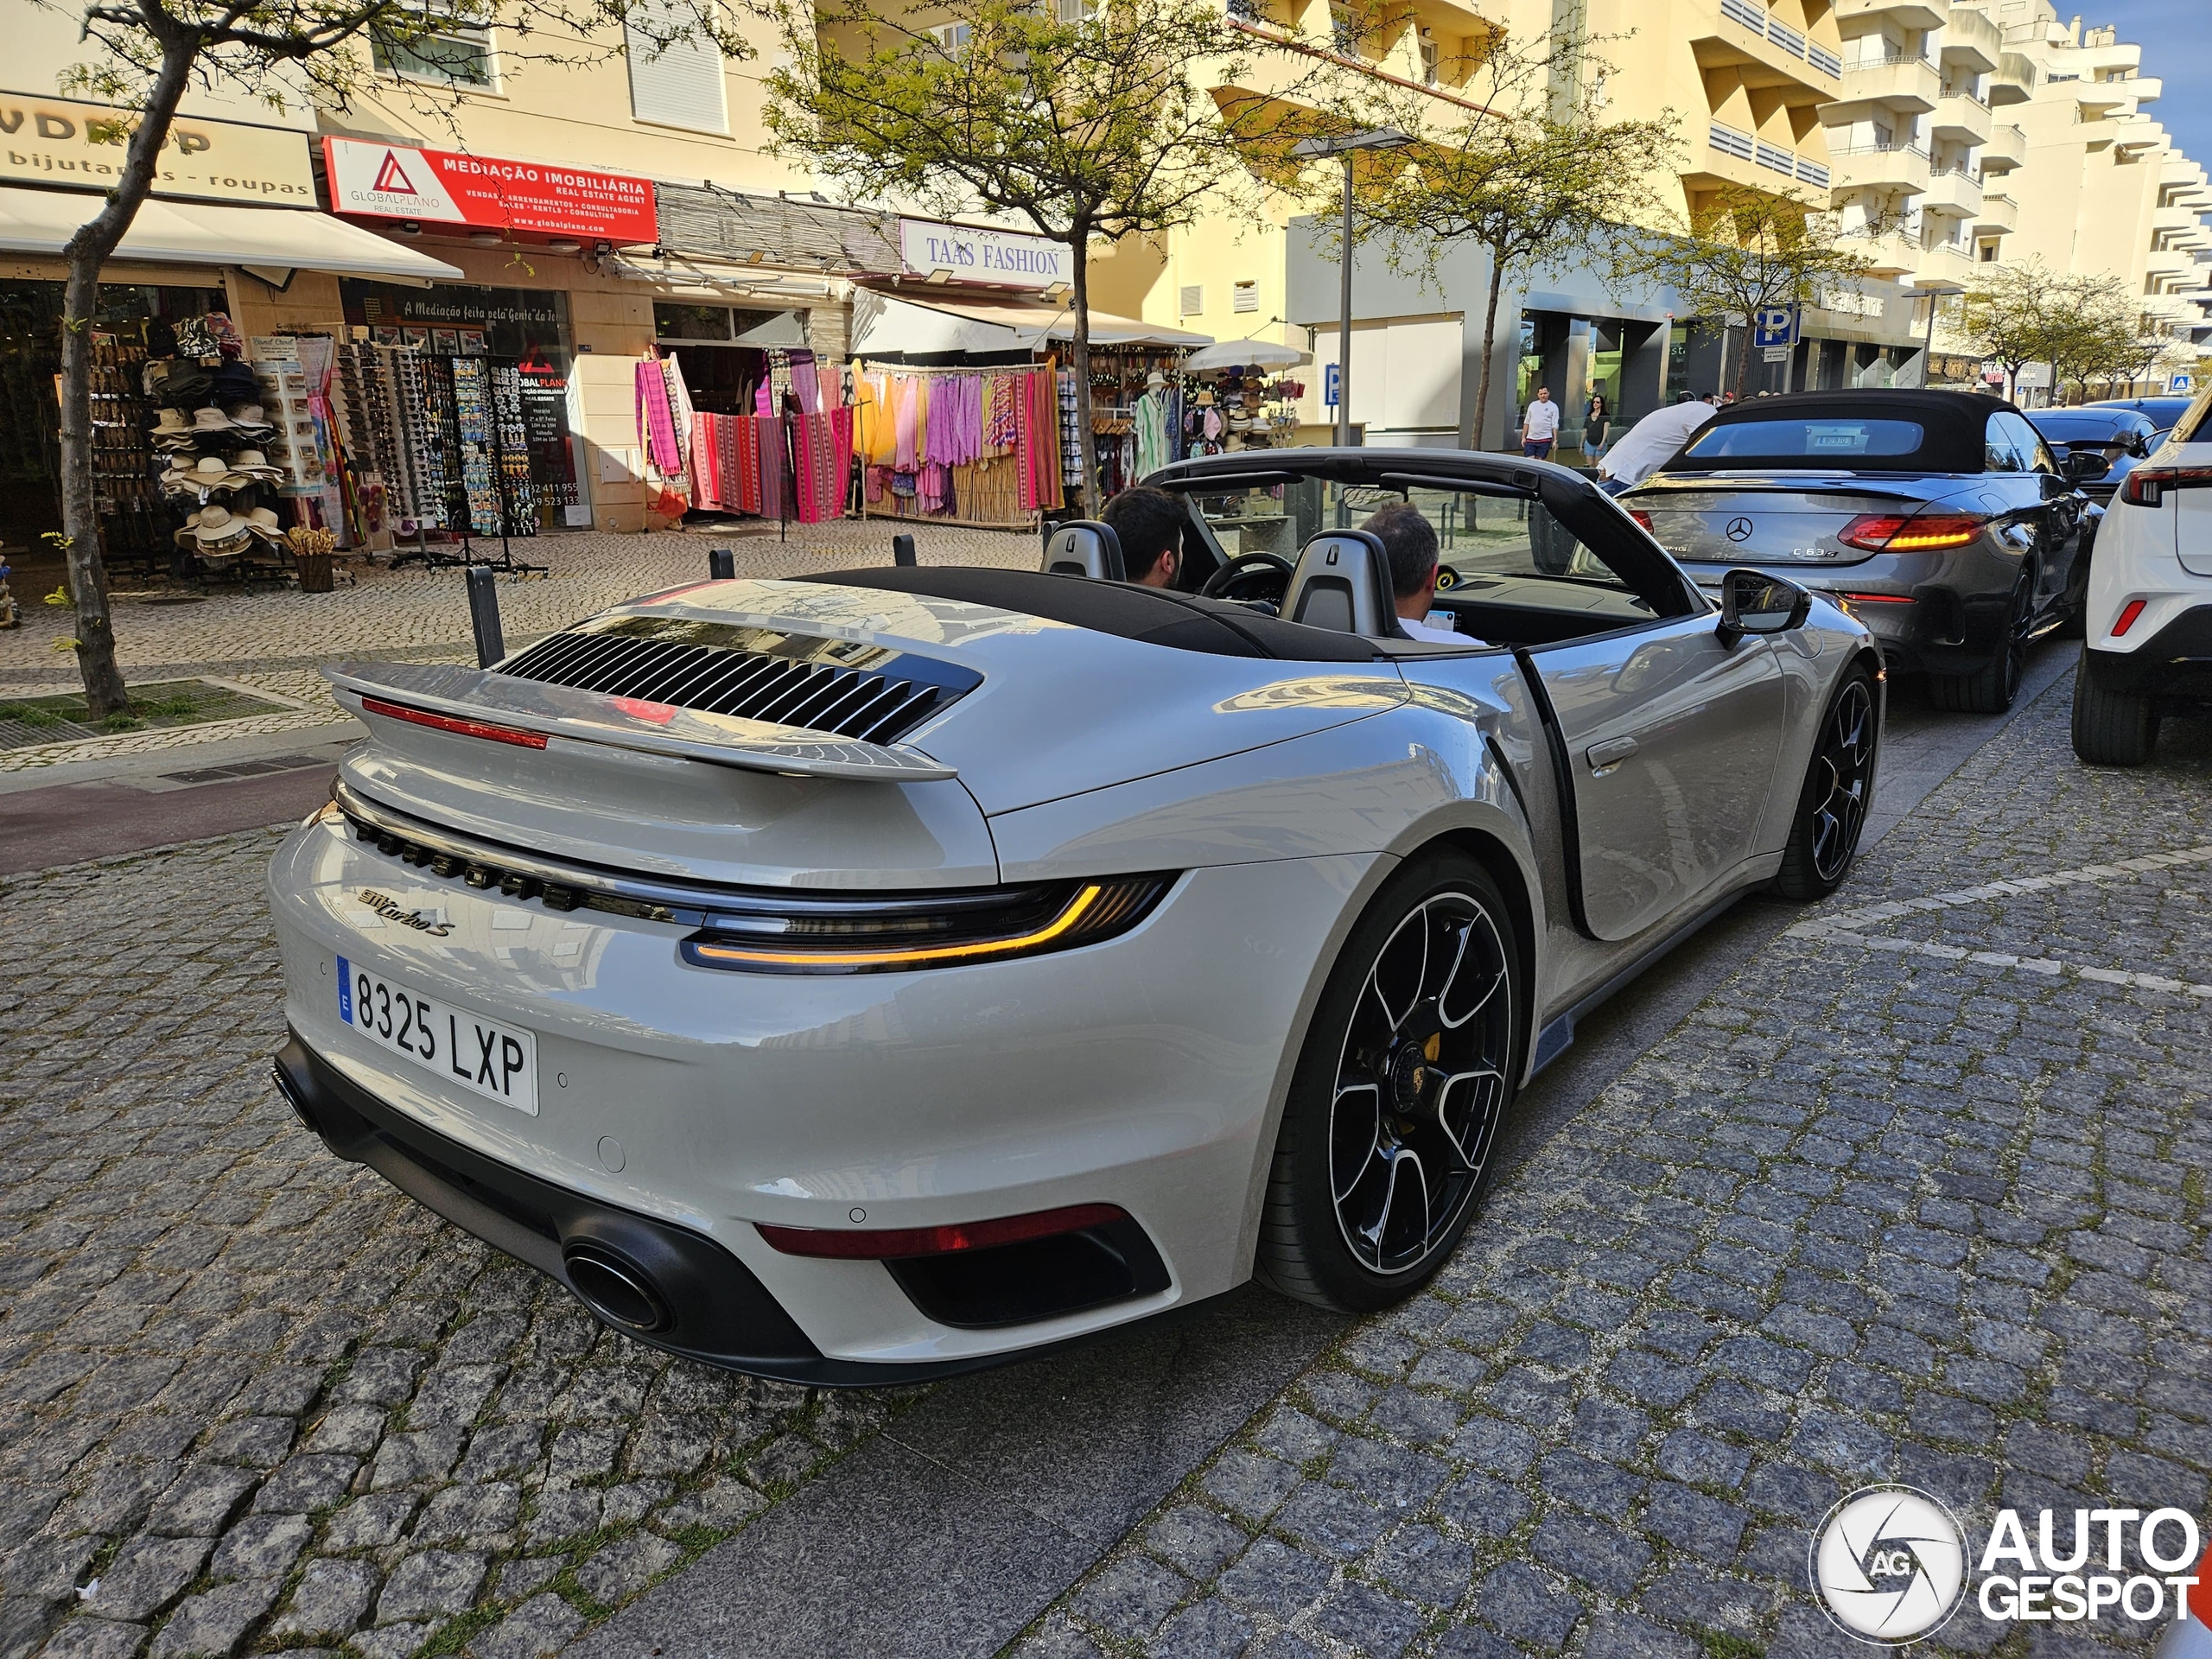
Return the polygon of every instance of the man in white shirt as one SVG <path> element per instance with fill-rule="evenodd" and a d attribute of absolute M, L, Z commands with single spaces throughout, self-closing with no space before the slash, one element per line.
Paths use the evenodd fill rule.
<path fill-rule="evenodd" d="M 1523 456 L 1539 459 L 1549 459 L 1560 429 L 1560 416 L 1559 407 L 1552 399 L 1548 387 L 1538 387 L 1535 399 L 1525 410 L 1522 431 Z"/>
<path fill-rule="evenodd" d="M 1398 501 L 1377 510 L 1359 527 L 1381 540 L 1388 556 L 1400 629 L 1410 639 L 1474 647 L 1484 643 L 1450 627 L 1435 626 L 1427 620 L 1434 603 L 1439 565 L 1439 542 L 1434 528 L 1411 502 Z"/>
<path fill-rule="evenodd" d="M 1643 481 L 1668 461 L 1716 413 L 1714 407 L 1684 392 L 1675 404 L 1646 416 L 1614 442 L 1599 463 L 1600 486 L 1615 496 Z"/>

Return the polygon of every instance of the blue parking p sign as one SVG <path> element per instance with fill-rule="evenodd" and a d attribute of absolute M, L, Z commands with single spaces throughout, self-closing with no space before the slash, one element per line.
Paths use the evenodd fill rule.
<path fill-rule="evenodd" d="M 1753 344 L 1755 347 L 1778 347 L 1794 345 L 1797 339 L 1799 322 L 1799 308 L 1795 304 L 1763 307 L 1755 317 Z"/>
<path fill-rule="evenodd" d="M 1332 363 L 1324 365 L 1322 400 L 1324 406 L 1333 407 L 1340 403 L 1340 375 L 1338 365 Z"/>

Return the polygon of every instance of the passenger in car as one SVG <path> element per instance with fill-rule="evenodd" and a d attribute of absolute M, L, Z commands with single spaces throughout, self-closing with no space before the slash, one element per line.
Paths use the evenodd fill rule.
<path fill-rule="evenodd" d="M 1387 505 L 1369 517 L 1360 528 L 1381 540 L 1389 560 L 1400 628 L 1412 639 L 1475 646 L 1483 643 L 1447 626 L 1437 626 L 1428 621 L 1436 597 L 1439 561 L 1439 540 L 1434 528 L 1414 504 L 1402 501 Z"/>
<path fill-rule="evenodd" d="M 1139 485 L 1126 488 L 1108 500 L 1101 514 L 1103 521 L 1114 530 L 1121 545 L 1128 582 L 1162 588 L 1173 586 L 1181 565 L 1181 537 L 1188 517 L 1182 499 L 1157 488 Z"/>

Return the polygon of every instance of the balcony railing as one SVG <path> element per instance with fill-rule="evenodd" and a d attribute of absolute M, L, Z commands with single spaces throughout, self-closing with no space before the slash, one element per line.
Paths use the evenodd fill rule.
<path fill-rule="evenodd" d="M 1796 162 L 1796 175 L 1798 180 L 1824 189 L 1829 188 L 1831 175 L 1828 167 L 1799 156 Z"/>
<path fill-rule="evenodd" d="M 1840 78 L 1843 65 L 1837 55 L 1809 41 L 1807 36 L 1770 15 L 1756 0 L 1720 0 L 1721 15 L 1756 35 L 1760 35 L 1787 54 L 1806 60 L 1831 78 Z"/>
<path fill-rule="evenodd" d="M 1756 165 L 1825 190 L 1830 184 L 1830 169 L 1826 166 L 1720 121 L 1709 123 L 1709 143 L 1711 147 L 1733 158 L 1753 162 Z"/>
<path fill-rule="evenodd" d="M 1755 159 L 1758 165 L 1780 173 L 1785 177 L 1795 177 L 1795 156 L 1789 149 L 1760 140 L 1757 144 Z"/>
<path fill-rule="evenodd" d="M 1741 131 L 1715 120 L 1709 125 L 1709 141 L 1711 147 L 1730 156 L 1746 160 L 1753 160 L 1756 155 L 1757 143 L 1752 134 Z"/>

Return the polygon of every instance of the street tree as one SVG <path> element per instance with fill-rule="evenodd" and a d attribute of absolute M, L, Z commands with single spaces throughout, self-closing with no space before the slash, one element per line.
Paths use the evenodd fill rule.
<path fill-rule="evenodd" d="M 296 99 L 341 111 L 367 83 L 428 114 L 449 116 L 466 90 L 380 74 L 377 60 L 436 66 L 455 27 L 500 29 L 509 71 L 523 62 L 582 65 L 622 51 L 626 27 L 644 35 L 651 49 L 663 50 L 679 39 L 712 39 L 731 56 L 751 53 L 721 0 L 33 0 L 80 23 L 87 57 L 66 74 L 61 88 L 118 107 L 106 137 L 123 149 L 122 165 L 98 208 L 67 241 L 60 358 L 60 436 L 63 546 L 76 622 L 73 645 L 92 719 L 128 709 L 128 695 L 117 661 L 93 484 L 90 382 L 101 272 L 151 192 L 180 104 L 194 86 L 227 86 L 280 111 Z"/>
<path fill-rule="evenodd" d="M 1491 263 L 1473 420 L 1478 445 L 1487 418 L 1501 297 L 1507 284 L 1596 253 L 1600 265 L 1618 270 L 1617 250 L 1655 196 L 1654 181 L 1672 169 L 1678 149 L 1671 111 L 1647 119 L 1608 119 L 1599 41 L 1568 31 L 1525 44 L 1501 31 L 1462 72 L 1451 98 L 1380 81 L 1358 124 L 1395 127 L 1414 141 L 1376 165 L 1357 217 L 1385 238 L 1390 264 L 1432 280 L 1455 245 L 1471 243 L 1487 252 Z"/>
<path fill-rule="evenodd" d="M 1014 217 L 1066 248 L 1078 426 L 1085 448 L 1080 505 L 1096 493 L 1096 469 L 1088 453 L 1095 410 L 1091 387 L 1089 258 L 1093 241 L 1158 236 L 1192 223 L 1216 194 L 1259 188 L 1251 157 L 1287 139 L 1281 78 L 1269 81 L 1269 98 L 1239 90 L 1260 50 L 1218 0 L 1109 0 L 1096 10 L 1035 4 L 1033 0 L 977 0 L 945 23 L 941 5 L 896 12 L 872 0 L 778 0 L 784 60 L 767 75 L 765 118 L 779 152 L 805 160 L 852 198 L 912 200 L 944 214 L 980 212 Z"/>
<path fill-rule="evenodd" d="M 2136 302 L 2121 280 L 2109 275 L 2069 274 L 2054 285 L 2055 305 L 2046 354 L 2052 365 L 2054 393 L 2060 385 L 2073 383 L 2082 401 L 2087 401 L 2092 379 L 2113 380 L 2127 374 L 2136 359 L 2140 322 Z"/>
<path fill-rule="evenodd" d="M 1833 216 L 1789 188 L 1769 190 L 1727 183 L 1700 199 L 1695 219 L 1688 227 L 1648 238 L 1635 264 L 1640 276 L 1675 290 L 1688 314 L 1746 327 L 1762 310 L 1817 302 L 1827 289 L 1847 289 L 1869 271 L 1868 260 L 1853 250 Z M 1733 390 L 1740 397 L 1747 384 L 1749 336 L 1738 359 Z"/>
<path fill-rule="evenodd" d="M 2051 270 L 2038 257 L 1998 266 L 1967 289 L 1960 310 L 1960 334 L 1971 350 L 2005 370 L 2006 398 L 2015 397 L 2020 372 L 2030 363 L 2052 360 L 2055 351 L 2063 351 L 2059 340 L 2065 321 L 2068 278 Z"/>

